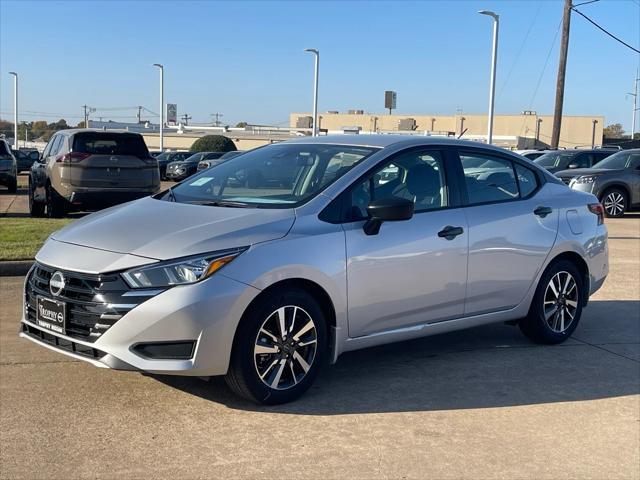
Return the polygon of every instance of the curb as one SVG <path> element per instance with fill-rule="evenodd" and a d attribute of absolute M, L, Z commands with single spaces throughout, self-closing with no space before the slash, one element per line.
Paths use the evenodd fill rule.
<path fill-rule="evenodd" d="M 0 277 L 17 276 L 25 276 L 33 264 L 35 260 L 25 260 L 23 261 L 0 261 Z"/>

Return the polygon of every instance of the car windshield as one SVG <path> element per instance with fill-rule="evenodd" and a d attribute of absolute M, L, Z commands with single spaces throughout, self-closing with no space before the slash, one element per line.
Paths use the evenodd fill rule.
<path fill-rule="evenodd" d="M 540 156 L 534 160 L 533 159 L 534 163 L 543 167 L 554 167 L 559 166 L 562 160 L 567 160 L 574 156 L 573 154 L 567 153 L 551 152 Z"/>
<path fill-rule="evenodd" d="M 203 158 L 205 154 L 203 153 L 196 153 L 184 159 L 184 161 L 195 162 L 195 161 L 199 161 Z"/>
<path fill-rule="evenodd" d="M 233 158 L 198 174 L 168 191 L 162 198 L 182 203 L 190 203 L 206 205 L 239 207 L 248 206 L 268 208 L 290 208 L 302 203 L 314 196 L 343 175 L 357 164 L 377 150 L 376 148 L 342 145 L 284 143 L 266 146 Z"/>
<path fill-rule="evenodd" d="M 594 165 L 593 168 L 604 169 L 625 169 L 630 167 L 634 168 L 640 165 L 640 152 L 629 152 L 621 151 L 610 156 L 602 160 Z"/>

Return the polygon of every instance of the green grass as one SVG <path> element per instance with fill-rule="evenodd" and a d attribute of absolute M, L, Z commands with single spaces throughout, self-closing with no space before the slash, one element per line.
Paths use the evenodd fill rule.
<path fill-rule="evenodd" d="M 0 261 L 13 260 L 26 260 L 33 259 L 35 255 L 49 235 L 74 220 L 72 219 L 19 218 L 0 218 Z"/>

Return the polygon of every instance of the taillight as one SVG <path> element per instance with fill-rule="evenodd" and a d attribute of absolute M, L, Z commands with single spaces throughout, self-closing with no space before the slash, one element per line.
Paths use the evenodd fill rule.
<path fill-rule="evenodd" d="M 597 224 L 601 226 L 604 222 L 604 207 L 599 203 L 592 203 L 594 204 L 589 204 L 588 207 L 589 211 L 594 214 L 597 215 L 598 219 Z"/>
<path fill-rule="evenodd" d="M 77 152 L 71 152 L 57 157 L 56 160 L 57 163 L 76 163 L 88 158 L 91 154 L 87 153 Z"/>

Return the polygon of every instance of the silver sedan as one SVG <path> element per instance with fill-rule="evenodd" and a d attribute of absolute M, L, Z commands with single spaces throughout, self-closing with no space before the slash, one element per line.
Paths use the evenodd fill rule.
<path fill-rule="evenodd" d="M 603 208 L 592 194 L 571 190 L 543 169 L 501 149 L 470 142 L 420 137 L 357 135 L 298 139 L 257 149 L 202 172 L 160 194 L 89 215 L 54 233 L 41 249 L 25 283 L 21 337 L 100 367 L 179 375 L 205 376 L 224 375 L 232 390 L 253 401 L 271 404 L 292 401 L 308 389 L 324 362 L 335 363 L 343 352 L 496 322 L 516 321 L 525 335 L 535 342 L 553 344 L 565 341 L 577 327 L 590 295 L 600 288 L 608 273 L 607 231 L 603 221 Z"/>

